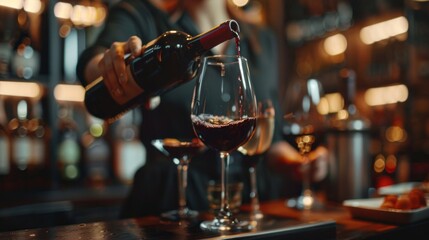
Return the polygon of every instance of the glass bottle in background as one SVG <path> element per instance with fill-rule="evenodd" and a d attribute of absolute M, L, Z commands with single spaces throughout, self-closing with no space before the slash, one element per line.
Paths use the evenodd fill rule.
<path fill-rule="evenodd" d="M 146 149 L 145 147 L 139 138 L 139 134 L 138 130 L 141 123 L 141 113 L 137 110 L 133 110 L 128 112 L 120 119 L 115 127 L 113 147 L 114 151 L 114 156 L 113 169 L 116 179 L 125 184 L 131 184 L 135 173 L 138 169 L 146 163 Z"/>
<path fill-rule="evenodd" d="M 8 179 L 7 179 L 10 173 L 10 144 L 9 135 L 6 126 L 6 114 L 4 110 L 4 103 L 2 98 L 0 96 L 0 192 L 7 190 L 10 188 Z"/>
<path fill-rule="evenodd" d="M 6 79 L 10 78 L 10 71 L 9 73 L 10 64 L 12 53 L 12 47 L 10 43 L 6 41 L 0 41 L 0 79 Z M 5 31 L 4 28 L 3 31 Z"/>
<path fill-rule="evenodd" d="M 21 99 L 16 103 L 15 108 L 15 117 L 9 121 L 8 126 L 11 133 L 11 173 L 13 176 L 15 188 L 21 190 L 27 188 L 32 181 L 30 172 L 32 167 L 30 162 L 32 149 L 31 146 L 31 138 L 29 134 L 28 125 L 28 115 L 29 109 L 27 100 Z"/>
<path fill-rule="evenodd" d="M 29 118 L 28 126 L 29 134 L 32 140 L 31 147 L 32 148 L 31 155 L 30 163 L 34 165 L 35 171 L 34 181 L 33 182 L 37 188 L 48 188 L 50 183 L 48 152 L 49 138 L 50 135 L 49 130 L 43 119 L 43 113 L 42 104 L 39 100 L 33 103 L 31 120 Z"/>
<path fill-rule="evenodd" d="M 59 122 L 59 130 L 58 153 L 57 165 L 61 178 L 63 185 L 73 185 L 79 183 L 81 179 L 82 175 L 81 161 L 82 157 L 82 146 L 80 140 L 80 136 L 77 125 L 73 117 L 73 106 L 62 106 L 58 112 Z"/>
<path fill-rule="evenodd" d="M 111 167 L 111 148 L 108 141 L 105 139 L 106 131 L 105 125 L 103 120 L 93 117 L 88 115 L 89 128 L 87 132 L 82 135 L 82 141 L 84 149 L 84 163 L 85 179 L 90 187 L 101 187 L 105 185 L 110 178 L 111 172 L 110 165 Z"/>

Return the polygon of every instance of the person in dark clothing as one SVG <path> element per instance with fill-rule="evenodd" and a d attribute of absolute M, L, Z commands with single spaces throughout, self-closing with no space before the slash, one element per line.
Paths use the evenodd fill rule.
<path fill-rule="evenodd" d="M 213 18 L 229 18 L 234 10 L 226 11 L 229 3 L 225 1 L 153 0 L 122 0 L 111 8 L 103 30 L 94 43 L 81 54 L 77 69 L 78 76 L 84 86 L 101 75 L 112 93 L 120 97 L 127 94 L 127 82 L 123 60 L 124 55 L 130 53 L 136 57 L 144 51 L 143 43 L 149 42 L 168 30 L 180 30 L 193 36 L 206 30 L 207 26 L 213 27 L 227 19 L 220 19 L 212 23 Z M 195 81 L 193 80 L 178 87 L 160 96 L 157 107 L 141 107 L 142 121 L 140 128 L 140 136 L 147 149 L 147 163 L 136 172 L 131 191 L 125 202 L 120 217 L 132 217 L 148 215 L 157 215 L 168 210 L 176 209 L 178 204 L 177 177 L 177 167 L 150 144 L 153 139 L 168 138 L 195 138 L 190 117 L 190 104 Z M 280 144 L 268 155 L 275 159 L 287 158 L 277 155 L 285 152 L 280 128 L 282 115 L 278 99 L 278 59 L 277 44 L 273 33 L 269 28 L 235 19 L 240 23 L 241 55 L 248 59 L 251 77 L 257 99 L 272 99 L 277 113 L 276 128 L 272 145 Z M 218 154 L 210 149 L 192 160 L 188 174 L 187 200 L 190 209 L 199 210 L 208 210 L 208 204 L 206 192 L 208 181 L 212 179 L 218 179 L 219 163 Z M 260 200 L 265 200 L 284 197 L 288 183 L 287 174 L 271 171 L 269 161 L 261 161 L 257 169 L 258 175 Z M 246 186 L 244 192 L 245 201 L 249 189 L 247 171 L 243 167 L 240 153 L 233 153 L 230 170 L 231 174 L 242 180 Z M 237 55 L 236 48 L 232 41 L 212 50 L 211 54 L 222 54 Z M 216 14 L 206 14 L 207 7 Z M 214 9 L 213 4 L 221 8 Z"/>

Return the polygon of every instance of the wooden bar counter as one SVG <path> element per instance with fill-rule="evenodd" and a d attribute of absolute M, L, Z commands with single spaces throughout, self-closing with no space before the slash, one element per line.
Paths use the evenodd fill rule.
<path fill-rule="evenodd" d="M 265 216 L 262 222 L 255 223 L 256 229 L 250 232 L 225 235 L 220 235 L 216 233 L 204 232 L 199 228 L 199 224 L 202 220 L 212 218 L 210 214 L 205 213 L 201 214 L 199 219 L 192 222 L 177 222 L 165 221 L 156 217 L 149 217 L 111 221 L 78 224 L 45 228 L 20 230 L 0 233 L 0 240 L 7 239 L 231 239 L 235 238 L 244 239 L 337 239 L 341 240 L 358 239 L 429 239 L 429 219 L 402 225 L 395 225 L 372 221 L 354 219 L 343 206 L 327 206 L 323 210 L 301 211 L 285 207 L 283 200 L 261 203 L 261 209 Z M 243 206 L 243 213 L 239 218 L 247 218 L 246 211 L 249 206 Z"/>

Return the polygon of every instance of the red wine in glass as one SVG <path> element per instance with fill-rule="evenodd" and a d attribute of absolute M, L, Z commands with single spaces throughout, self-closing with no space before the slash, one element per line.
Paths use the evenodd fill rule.
<path fill-rule="evenodd" d="M 252 117 L 244 119 L 237 120 L 233 120 L 229 118 L 223 116 L 219 116 L 207 115 L 202 114 L 198 116 L 193 115 L 191 116 L 195 131 L 198 136 L 205 144 L 221 151 L 229 152 L 237 148 L 246 142 L 252 135 L 254 131 L 256 124 L 256 118 Z M 232 136 L 228 138 L 224 138 L 225 135 L 229 135 Z"/>

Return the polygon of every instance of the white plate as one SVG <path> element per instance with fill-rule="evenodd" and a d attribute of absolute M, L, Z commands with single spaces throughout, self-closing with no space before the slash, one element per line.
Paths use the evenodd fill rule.
<path fill-rule="evenodd" d="M 414 188 L 418 188 L 423 184 L 420 182 L 403 182 L 405 183 L 400 183 L 388 186 L 382 187 L 378 189 L 378 194 L 381 195 L 390 195 L 388 194 L 397 195 L 404 194 L 409 192 Z"/>
<path fill-rule="evenodd" d="M 411 223 L 423 220 L 429 218 L 429 207 L 426 207 L 413 210 L 380 209 L 380 207 L 384 199 L 385 198 L 370 198 L 368 199 L 359 199 L 345 200 L 343 204 L 349 211 L 354 218 L 364 219 L 396 224 L 404 224 Z"/>

